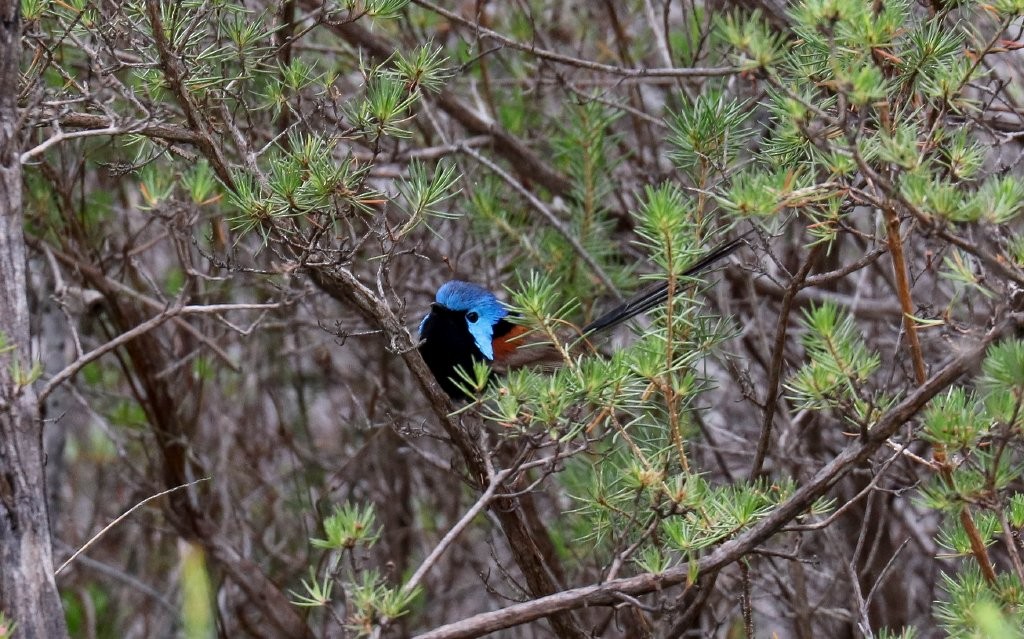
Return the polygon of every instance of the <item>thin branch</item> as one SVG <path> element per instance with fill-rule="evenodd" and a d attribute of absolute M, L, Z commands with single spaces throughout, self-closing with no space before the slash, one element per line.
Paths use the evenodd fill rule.
<path fill-rule="evenodd" d="M 84 566 L 113 579 L 124 582 L 128 586 L 148 596 L 158 605 L 171 615 L 179 614 L 179 609 L 160 592 L 132 575 L 117 568 L 92 558 L 79 552 L 76 560 L 79 566 Z M 63 552 L 73 552 L 73 548 L 65 543 L 55 539 L 55 547 Z"/>
<path fill-rule="evenodd" d="M 1007 509 L 1004 507 L 994 509 L 999 517 L 1005 544 L 1018 580 L 1024 582 L 1024 560 L 1022 560 L 1018 542 L 1010 526 L 1006 513 Z"/>
<path fill-rule="evenodd" d="M 699 67 L 629 68 L 603 64 L 558 53 L 540 48 L 531 44 L 524 44 L 463 17 L 426 0 L 414 0 L 415 3 L 448 19 L 471 29 L 478 34 L 497 41 L 507 46 L 530 54 L 542 59 L 579 68 L 625 77 L 661 77 L 682 78 L 726 76 L 739 74 L 741 70 L 737 67 Z"/>
<path fill-rule="evenodd" d="M 408 581 L 402 586 L 402 591 L 407 593 L 415 589 L 426 574 L 448 548 L 479 513 L 487 507 L 498 489 L 513 471 L 513 469 L 506 469 L 497 473 L 491 480 L 490 484 L 473 505 L 440 541 L 423 561 Z"/>
<path fill-rule="evenodd" d="M 778 409 L 778 399 L 784 361 L 785 348 L 789 325 L 789 317 L 792 311 L 796 295 L 802 287 L 824 244 L 816 244 L 807 255 L 806 259 L 785 290 L 777 323 L 769 371 L 769 376 L 764 404 L 764 412 L 758 444 L 748 477 L 753 481 L 760 475 L 768 450 L 775 414 Z"/>
<path fill-rule="evenodd" d="M 894 461 L 900 457 L 902 450 L 898 450 L 883 463 L 881 467 L 874 475 L 869 483 L 855 495 L 847 500 L 838 508 L 823 520 L 808 524 L 799 524 L 785 527 L 782 532 L 822 530 L 828 527 L 866 496 L 876 489 L 878 484 Z M 887 440 L 886 445 L 891 447 L 895 443 Z"/>
<path fill-rule="evenodd" d="M 121 129 L 124 134 L 136 134 L 168 141 L 189 144 L 195 144 L 198 137 L 191 129 L 176 125 L 145 120 L 134 121 L 116 124 L 112 118 L 101 115 L 72 112 L 58 116 L 57 120 L 62 127 L 69 128 L 84 128 L 88 129 L 109 128 Z"/>
<path fill-rule="evenodd" d="M 97 533 L 75 552 L 59 567 L 54 572 L 55 576 L 59 574 L 72 562 L 80 555 L 93 545 L 105 534 L 111 529 L 141 507 L 158 498 L 211 479 L 211 477 L 204 477 L 188 483 L 180 485 L 150 496 L 136 504 L 115 519 Z"/>
<path fill-rule="evenodd" d="M 872 263 L 888 250 L 888 247 L 883 245 L 878 247 L 852 262 L 832 271 L 809 276 L 804 281 L 804 288 L 822 286 L 831 282 L 842 278 L 849 274 L 859 270 Z"/>
<path fill-rule="evenodd" d="M 76 113 L 66 113 L 42 124 L 58 128 L 57 133 L 36 146 L 22 153 L 20 159 L 22 165 L 55 145 L 68 140 L 79 138 L 102 136 L 137 135 L 173 142 L 197 144 L 199 138 L 192 130 L 179 126 L 145 120 L 131 120 L 118 123 L 111 117 L 92 114 Z M 86 129 L 81 131 L 67 132 L 60 130 L 61 127 Z"/>
<path fill-rule="evenodd" d="M 900 545 L 889 559 L 872 586 L 865 598 L 865 604 L 870 604 L 873 598 L 888 577 L 889 573 L 894 566 L 896 560 L 909 543 L 911 538 L 907 537 Z"/>
<path fill-rule="evenodd" d="M 82 355 L 52 377 L 37 395 L 40 406 L 58 386 L 71 378 L 85 366 L 105 354 L 134 339 L 157 328 L 174 317 L 191 314 L 206 314 L 237 310 L 263 310 L 281 308 L 281 303 L 273 304 L 244 304 L 180 305 L 172 306 L 161 313 L 112 339 L 89 352 Z"/>
<path fill-rule="evenodd" d="M 68 140 L 87 137 L 106 136 L 120 135 L 131 132 L 121 127 L 112 126 L 102 129 L 93 129 L 68 133 L 60 131 L 43 142 L 29 150 L 22 153 L 20 157 L 20 163 L 25 164 L 34 157 L 43 153 L 50 148 L 55 145 Z"/>
<path fill-rule="evenodd" d="M 927 376 L 916 321 L 913 317 L 914 309 L 907 270 L 907 266 L 903 250 L 903 242 L 900 231 L 900 222 L 893 207 L 889 206 L 883 208 L 887 231 L 887 242 L 889 247 L 897 289 L 897 294 L 903 314 L 903 324 L 908 340 L 909 349 L 916 379 L 919 384 L 923 383 Z"/>

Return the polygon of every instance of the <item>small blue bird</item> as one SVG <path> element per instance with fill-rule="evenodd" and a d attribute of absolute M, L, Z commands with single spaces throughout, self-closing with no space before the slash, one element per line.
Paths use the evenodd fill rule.
<path fill-rule="evenodd" d="M 534 348 L 523 348 L 525 340 L 519 339 L 528 329 L 512 322 L 509 309 L 489 290 L 469 282 L 455 280 L 444 283 L 438 290 L 430 311 L 419 325 L 420 352 L 435 378 L 448 395 L 454 399 L 470 399 L 459 386 L 457 369 L 472 372 L 474 362 L 486 363 L 494 370 L 502 371 L 545 360 L 545 351 Z M 668 282 L 661 282 L 645 290 L 586 325 L 580 332 L 580 336 L 589 338 L 618 325 L 663 303 L 668 297 Z M 693 276 L 736 250 L 744 242 L 742 236 L 715 248 L 686 270 L 683 276 Z M 552 352 L 546 354 L 549 360 Z"/>

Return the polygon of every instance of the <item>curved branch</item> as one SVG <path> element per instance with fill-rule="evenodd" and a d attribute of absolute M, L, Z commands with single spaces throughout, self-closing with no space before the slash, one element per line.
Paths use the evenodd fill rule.
<path fill-rule="evenodd" d="M 781 381 L 786 341 L 789 325 L 789 318 L 793 308 L 796 295 L 800 291 L 824 244 L 820 242 L 812 248 L 805 261 L 788 285 L 784 293 L 778 319 L 769 371 L 768 389 L 764 402 L 764 412 L 761 430 L 755 455 L 748 477 L 753 480 L 759 476 L 767 453 L 779 396 L 779 388 Z"/>
<path fill-rule="evenodd" d="M 852 469 L 865 461 L 933 398 L 979 362 L 990 345 L 1014 328 L 1024 323 L 1024 317 L 1014 315 L 1000 322 L 977 343 L 952 360 L 901 402 L 880 418 L 864 438 L 849 445 L 766 517 L 698 562 L 698 574 L 714 573 L 738 560 L 802 513 Z M 619 601 L 618 594 L 641 595 L 685 582 L 692 576 L 692 567 L 687 563 L 658 574 L 648 573 L 569 590 L 494 611 L 480 614 L 418 635 L 417 639 L 467 639 L 567 611 L 589 606 L 609 605 Z"/>

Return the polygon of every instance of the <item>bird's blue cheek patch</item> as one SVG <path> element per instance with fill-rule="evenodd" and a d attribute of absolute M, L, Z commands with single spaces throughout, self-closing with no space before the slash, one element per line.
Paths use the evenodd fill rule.
<path fill-rule="evenodd" d="M 466 321 L 470 333 L 473 337 L 477 347 L 487 360 L 493 361 L 494 357 L 493 348 L 493 326 L 488 324 L 482 319 L 474 323 Z"/>

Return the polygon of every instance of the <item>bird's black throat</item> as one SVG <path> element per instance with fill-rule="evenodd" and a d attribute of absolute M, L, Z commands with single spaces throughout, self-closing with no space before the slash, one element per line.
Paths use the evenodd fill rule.
<path fill-rule="evenodd" d="M 469 399 L 468 395 L 458 387 L 455 380 L 463 380 L 455 370 L 459 367 L 471 375 L 474 362 L 486 362 L 487 360 L 476 345 L 473 335 L 468 330 L 465 311 L 453 311 L 442 306 L 435 304 L 422 325 L 420 337 L 423 341 L 419 347 L 420 352 L 435 378 L 446 393 L 454 399 Z"/>
<path fill-rule="evenodd" d="M 457 400 L 470 400 L 469 396 L 455 383 L 462 382 L 462 378 L 456 370 L 460 368 L 471 375 L 474 362 L 489 363 L 488 358 L 480 351 L 473 336 L 468 329 L 465 311 L 454 311 L 439 304 L 434 304 L 431 311 L 422 324 L 420 335 L 422 341 L 419 347 L 420 352 L 435 378 L 449 396 Z M 494 338 L 500 337 L 508 333 L 514 325 L 502 318 L 494 327 Z"/>

